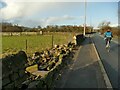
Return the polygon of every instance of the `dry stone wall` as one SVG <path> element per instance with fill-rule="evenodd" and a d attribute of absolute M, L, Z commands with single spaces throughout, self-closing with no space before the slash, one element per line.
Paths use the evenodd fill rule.
<path fill-rule="evenodd" d="M 45 88 L 47 89 L 52 87 L 53 85 L 53 83 L 58 74 L 57 74 L 61 69 L 62 68 L 66 65 L 71 58 L 73 58 L 73 54 L 72 51 L 76 48 L 75 44 L 70 42 L 68 45 L 64 45 L 58 46 L 60 45 L 55 45 L 53 48 L 44 50 L 44 51 L 39 52 L 35 52 L 32 57 L 30 57 L 28 58 L 26 53 L 24 51 L 20 51 L 16 54 L 9 55 L 2 59 L 2 89 L 4 90 L 10 88 L 14 89 L 17 88 L 21 88 L 23 90 L 30 88 Z M 38 66 L 36 70 L 41 71 L 48 71 L 48 74 L 43 77 L 39 77 L 36 75 L 34 75 L 28 71 L 26 71 L 26 68 L 33 66 L 33 65 L 37 65 Z M 84 39 L 83 35 L 77 35 L 76 37 L 77 45 L 80 45 L 81 43 Z"/>

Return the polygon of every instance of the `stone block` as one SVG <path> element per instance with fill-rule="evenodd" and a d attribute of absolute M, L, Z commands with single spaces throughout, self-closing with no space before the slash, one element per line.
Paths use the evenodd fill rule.
<path fill-rule="evenodd" d="M 14 86 L 14 82 L 13 82 L 9 84 L 8 85 L 3 87 L 3 90 L 11 90 L 9 89 L 13 90 L 15 87 Z"/>
<path fill-rule="evenodd" d="M 19 70 L 19 72 L 18 72 L 20 77 L 22 77 L 26 74 L 25 71 L 26 70 L 21 70 L 23 69 Z"/>
<path fill-rule="evenodd" d="M 5 86 L 11 82 L 9 77 L 6 77 L 2 78 L 2 86 Z"/>
<path fill-rule="evenodd" d="M 13 81 L 17 80 L 19 77 L 18 73 L 14 73 L 10 75 L 10 79 Z"/>

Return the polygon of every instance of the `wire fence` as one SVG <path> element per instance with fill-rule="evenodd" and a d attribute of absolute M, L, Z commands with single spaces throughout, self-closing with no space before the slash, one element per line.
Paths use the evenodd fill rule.
<path fill-rule="evenodd" d="M 37 34 L 39 33 L 27 33 L 27 35 L 25 34 L 16 33 L 12 33 L 12 35 L 9 33 L 5 35 L 5 32 L 2 36 L 2 56 L 5 56 L 9 54 L 16 53 L 21 50 L 23 50 L 28 54 L 30 55 L 36 51 L 40 51 L 45 49 L 47 48 L 51 48 L 55 45 L 60 45 L 67 44 L 71 41 L 73 40 L 73 35 L 75 35 L 75 33 L 62 32 L 54 33 L 56 32 L 52 33 L 48 32 L 50 33 L 39 34 L 41 33 Z"/>

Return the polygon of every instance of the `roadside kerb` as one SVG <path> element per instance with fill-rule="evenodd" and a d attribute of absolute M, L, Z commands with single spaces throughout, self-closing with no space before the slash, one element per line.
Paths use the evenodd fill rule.
<path fill-rule="evenodd" d="M 104 65 L 103 65 L 99 55 L 96 48 L 94 43 L 92 44 L 93 46 L 98 59 L 98 62 L 100 66 L 103 76 L 103 77 L 105 81 L 106 86 L 107 88 L 111 88 L 112 89 L 113 88 L 107 74 L 105 70 Z M 93 41 L 92 40 L 92 42 L 93 42 Z"/>

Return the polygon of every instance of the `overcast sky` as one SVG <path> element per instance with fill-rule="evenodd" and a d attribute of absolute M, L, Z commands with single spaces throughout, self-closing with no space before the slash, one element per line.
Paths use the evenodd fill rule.
<path fill-rule="evenodd" d="M 43 27 L 49 25 L 83 25 L 84 23 L 84 0 L 26 0 L 28 1 L 20 0 L 0 0 L 0 19 L 2 19 L 4 21 L 13 22 L 11 23 L 22 25 L 31 27 L 35 27 L 39 25 Z M 118 1 L 120 0 L 102 0 L 104 1 L 98 0 L 99 1 L 91 0 L 87 0 L 87 8 L 86 12 L 87 18 L 87 24 L 92 26 L 97 27 L 99 23 L 100 23 L 103 21 L 110 21 L 111 23 L 111 25 L 117 25 L 118 23 Z"/>

